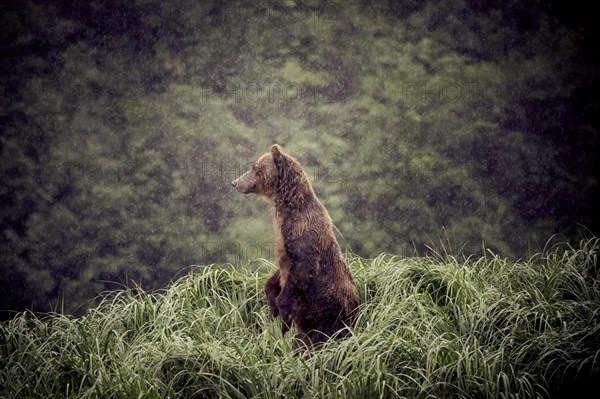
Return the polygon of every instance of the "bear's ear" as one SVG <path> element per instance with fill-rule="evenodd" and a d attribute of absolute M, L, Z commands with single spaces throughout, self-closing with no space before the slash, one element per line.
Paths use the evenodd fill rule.
<path fill-rule="evenodd" d="M 271 150 L 272 158 L 278 172 L 278 175 L 281 175 L 284 168 L 285 160 L 284 154 L 281 150 L 281 147 L 276 144 L 272 146 Z"/>
<path fill-rule="evenodd" d="M 274 144 L 271 149 L 271 153 L 274 159 L 278 159 L 281 155 L 280 148 L 277 144 Z"/>

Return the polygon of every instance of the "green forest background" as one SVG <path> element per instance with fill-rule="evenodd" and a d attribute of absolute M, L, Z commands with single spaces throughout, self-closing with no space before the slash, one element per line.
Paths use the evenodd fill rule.
<path fill-rule="evenodd" d="M 113 1 L 7 1 L 1 6 L 0 184 L 0 310 L 29 308 L 81 314 L 102 291 L 138 284 L 147 290 L 164 286 L 192 265 L 230 262 L 237 267 L 251 267 L 254 258 L 274 260 L 272 224 L 265 201 L 236 193 L 229 183 L 276 142 L 301 161 L 339 230 L 341 246 L 361 256 L 374 257 L 383 252 L 411 256 L 441 242 L 451 253 L 480 254 L 484 247 L 503 257 L 518 259 L 543 248 L 550 238 L 565 242 L 599 232 L 598 139 L 598 55 L 590 11 L 573 4 L 537 1 L 378 1 L 342 0 L 312 1 L 200 1 L 119 0 Z"/>

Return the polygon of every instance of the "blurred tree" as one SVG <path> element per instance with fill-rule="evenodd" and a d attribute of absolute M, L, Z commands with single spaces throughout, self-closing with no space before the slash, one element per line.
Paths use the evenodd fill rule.
<path fill-rule="evenodd" d="M 0 170 L 1 174 L 0 309 L 31 307 L 46 311 L 51 306 L 71 312 L 98 293 L 133 279 L 148 288 L 162 286 L 188 265 L 227 261 L 241 266 L 257 256 L 273 259 L 271 222 L 264 201 L 235 193 L 229 183 L 276 141 L 301 161 L 344 238 L 342 243 L 365 257 L 387 252 L 410 254 L 442 239 L 452 252 L 478 253 L 484 244 L 504 256 L 520 257 L 558 232 L 567 240 L 577 237 L 577 222 L 597 232 L 598 165 L 597 98 L 598 75 L 589 27 L 556 18 L 553 6 L 512 1 L 497 5 L 490 2 L 341 1 L 225 2 L 218 0 L 176 3 L 153 0 L 121 1 L 7 2 L 1 15 Z"/>

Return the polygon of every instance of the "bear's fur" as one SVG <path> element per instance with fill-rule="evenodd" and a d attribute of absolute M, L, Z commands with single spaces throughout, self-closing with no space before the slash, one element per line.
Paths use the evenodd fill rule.
<path fill-rule="evenodd" d="M 348 333 L 347 326 L 352 326 L 353 316 L 359 304 L 358 292 L 334 234 L 332 221 L 324 206 L 317 198 L 301 165 L 277 145 L 273 145 L 270 152 L 259 158 L 248 172 L 231 183 L 242 194 L 253 193 L 264 196 L 274 205 L 276 251 L 279 269 L 267 282 L 265 288 L 272 317 L 281 316 L 283 334 L 287 333 L 293 322 L 298 332 L 298 338 L 308 347 L 321 344 L 332 336 L 345 337 Z"/>

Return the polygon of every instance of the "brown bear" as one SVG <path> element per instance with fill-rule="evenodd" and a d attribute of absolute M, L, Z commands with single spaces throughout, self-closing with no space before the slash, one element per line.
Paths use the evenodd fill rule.
<path fill-rule="evenodd" d="M 266 197 L 273 205 L 276 248 L 279 269 L 266 283 L 265 289 L 272 317 L 282 316 L 282 334 L 287 333 L 293 322 L 298 332 L 297 337 L 308 347 L 321 344 L 333 336 L 341 338 L 348 336 L 347 327 L 352 325 L 354 313 L 359 305 L 358 292 L 334 234 L 332 221 L 326 209 L 316 196 L 306 175 L 298 161 L 283 151 L 279 145 L 273 145 L 270 152 L 259 158 L 248 172 L 231 183 L 242 194 L 254 193 Z"/>

